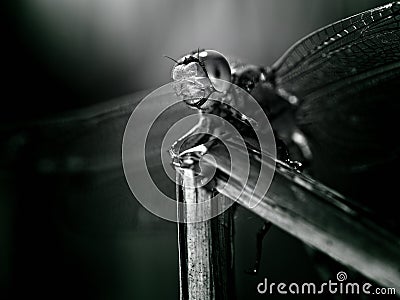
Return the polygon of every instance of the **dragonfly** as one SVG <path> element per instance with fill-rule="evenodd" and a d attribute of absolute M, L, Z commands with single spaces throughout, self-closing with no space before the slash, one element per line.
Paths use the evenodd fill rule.
<path fill-rule="evenodd" d="M 257 100 L 268 117 L 277 137 L 278 158 L 291 162 L 296 161 L 310 168 L 306 171 L 323 182 L 327 182 L 338 190 L 381 212 L 386 213 L 391 191 L 397 186 L 389 170 L 396 170 L 399 165 L 398 117 L 400 112 L 400 105 L 398 89 L 400 82 L 400 2 L 395 2 L 362 12 L 321 28 L 301 39 L 292 46 L 271 66 L 267 67 L 248 64 L 229 58 L 214 50 L 195 50 L 176 60 L 172 72 L 176 94 L 184 99 L 185 103 L 201 112 L 211 113 L 227 118 L 238 127 L 245 136 L 251 136 L 251 121 L 227 105 L 210 101 L 209 96 L 216 92 L 222 95 L 227 93 L 227 86 L 214 84 L 218 78 L 243 88 Z M 258 271 L 261 254 L 260 244 L 271 225 L 265 224 L 257 236 L 257 258 L 253 273 Z M 378 178 L 385 177 L 385 183 L 380 184 Z M 232 97 L 226 102 L 238 100 Z M 375 199 L 383 200 L 379 204 Z"/>

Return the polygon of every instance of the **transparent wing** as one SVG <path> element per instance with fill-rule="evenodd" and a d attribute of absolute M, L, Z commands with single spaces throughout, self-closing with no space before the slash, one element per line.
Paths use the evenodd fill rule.
<path fill-rule="evenodd" d="M 275 71 L 277 88 L 281 88 L 297 96 L 300 101 L 296 114 L 297 122 L 310 139 L 315 140 L 323 152 L 330 152 L 329 149 L 336 149 L 341 152 L 338 156 L 343 157 L 343 153 L 355 154 L 348 160 L 355 165 L 365 165 L 397 157 L 399 142 L 394 136 L 397 116 L 400 112 L 398 89 L 400 81 L 400 1 L 369 10 L 327 26 L 313 33 L 301 40 L 288 50 L 271 68 Z"/>
<path fill-rule="evenodd" d="M 398 117 L 400 113 L 399 89 L 400 77 L 400 1 L 358 14 L 325 27 L 304 38 L 287 51 L 272 67 L 276 77 L 276 86 L 299 97 L 299 104 L 296 110 L 296 122 L 307 137 L 313 152 L 313 175 L 342 193 L 360 201 L 377 211 L 382 210 L 387 214 L 387 208 L 393 199 L 391 195 L 396 188 L 396 176 L 392 176 L 400 166 L 400 142 L 398 136 Z"/>
<path fill-rule="evenodd" d="M 369 10 L 329 25 L 305 37 L 290 48 L 272 67 L 275 74 L 277 87 L 281 88 L 305 101 L 322 98 L 326 95 L 351 85 L 352 89 L 360 89 L 394 77 L 398 77 L 400 73 L 400 2 L 395 2 L 384 6 Z"/>

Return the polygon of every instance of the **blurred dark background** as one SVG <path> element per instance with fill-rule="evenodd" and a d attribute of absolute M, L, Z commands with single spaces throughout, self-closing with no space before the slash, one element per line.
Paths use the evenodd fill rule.
<path fill-rule="evenodd" d="M 385 1 L 364 0 L 356 1 L 339 0 L 331 1 L 307 0 L 232 1 L 138 0 L 27 0 L 2 1 L 2 74 L 1 129 L 27 120 L 48 117 L 96 104 L 128 93 L 155 88 L 170 80 L 171 62 L 163 58 L 164 53 L 175 58 L 198 47 L 215 49 L 227 55 L 235 56 L 255 64 L 270 65 L 294 42 L 317 28 L 360 11 L 385 3 Z M 11 299 L 23 295 L 37 296 L 43 299 L 85 298 L 90 299 L 178 299 L 178 266 L 176 225 L 153 216 L 133 200 L 120 169 L 109 172 L 86 171 L 64 174 L 53 161 L 64 161 L 68 168 L 78 168 L 82 162 L 72 154 L 78 148 L 97 147 L 99 141 L 89 132 L 78 138 L 61 135 L 56 130 L 48 135 L 40 133 L 40 138 L 51 138 L 53 143 L 42 144 L 28 141 L 35 134 L 28 130 L 8 135 L 2 129 L 0 169 L 0 275 L 1 299 Z M 265 277 L 277 281 L 293 282 L 318 281 L 318 275 L 302 244 L 275 227 L 267 237 L 260 276 L 251 278 L 242 271 L 253 264 L 255 231 L 262 225 L 261 221 L 240 208 L 236 220 L 237 287 L 239 299 L 256 298 L 256 284 Z M 96 151 L 97 161 L 106 160 L 105 154 L 100 146 Z M 44 153 L 51 153 L 52 160 L 38 159 Z M 119 156 L 120 144 L 112 146 L 112 152 Z M 68 139 L 68 145 L 61 149 L 62 144 Z"/>

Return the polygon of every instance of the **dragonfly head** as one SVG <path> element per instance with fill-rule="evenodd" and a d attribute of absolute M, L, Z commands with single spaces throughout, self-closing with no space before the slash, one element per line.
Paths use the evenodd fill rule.
<path fill-rule="evenodd" d="M 174 89 L 177 95 L 182 97 L 185 102 L 189 105 L 199 108 L 205 103 L 210 95 L 215 92 L 226 92 L 229 88 L 229 83 L 231 80 L 231 72 L 229 64 L 226 58 L 220 53 L 214 50 L 198 50 L 196 51 L 184 56 L 177 61 L 172 71 L 172 77 L 174 81 Z"/>

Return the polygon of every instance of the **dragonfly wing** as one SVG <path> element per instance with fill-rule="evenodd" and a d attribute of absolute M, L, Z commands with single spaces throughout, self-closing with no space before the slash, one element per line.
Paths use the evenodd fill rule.
<path fill-rule="evenodd" d="M 322 28 L 307 36 L 292 46 L 272 67 L 276 80 L 276 86 L 298 97 L 302 101 L 310 99 L 320 98 L 344 86 L 350 85 L 354 88 L 359 85 L 363 86 L 367 83 L 374 84 L 400 74 L 400 1 L 367 11 L 342 20 Z"/>
<path fill-rule="evenodd" d="M 400 81 L 400 2 L 396 2 L 361 13 L 327 26 L 302 39 L 288 50 L 272 67 L 276 76 L 276 86 L 298 97 L 299 105 L 296 112 L 298 125 L 303 129 L 309 138 L 330 147 L 343 148 L 343 153 L 358 152 L 357 159 L 351 158 L 353 164 L 361 165 L 378 161 L 391 150 L 390 158 L 397 155 L 398 139 L 393 137 L 394 123 L 400 110 L 398 98 L 398 88 Z"/>
<path fill-rule="evenodd" d="M 296 110 L 296 122 L 308 139 L 313 154 L 312 171 L 317 178 L 345 194 L 363 202 L 373 198 L 378 206 L 384 206 L 380 200 L 392 199 L 389 191 L 396 187 L 395 176 L 390 175 L 399 167 L 400 144 L 397 131 L 398 125 L 397 119 L 400 112 L 399 90 L 400 78 L 400 1 L 361 13 L 323 28 L 302 39 L 286 52 L 272 67 L 276 77 L 276 87 L 296 96 L 299 101 Z"/>

